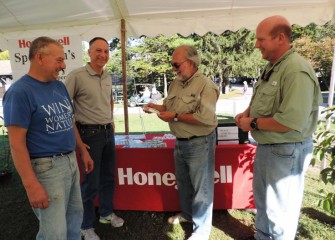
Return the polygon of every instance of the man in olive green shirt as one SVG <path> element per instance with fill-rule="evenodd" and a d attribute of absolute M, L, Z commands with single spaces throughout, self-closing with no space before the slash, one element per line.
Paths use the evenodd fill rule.
<path fill-rule="evenodd" d="M 253 239 L 272 239 L 293 240 L 296 233 L 304 188 L 304 175 L 310 163 L 313 150 L 312 134 L 316 130 L 318 115 L 318 108 L 322 101 L 319 84 L 314 71 L 310 64 L 295 51 L 291 44 L 291 26 L 287 20 L 280 16 L 272 16 L 262 21 L 257 27 L 255 47 L 260 49 L 263 58 L 269 62 L 255 86 L 255 90 L 249 106 L 244 112 L 237 115 L 235 119 L 238 127 L 245 131 L 251 131 L 252 136 L 258 143 L 254 164 L 254 173 L 253 186 L 254 198 L 257 211 L 255 223 L 256 231 Z"/>

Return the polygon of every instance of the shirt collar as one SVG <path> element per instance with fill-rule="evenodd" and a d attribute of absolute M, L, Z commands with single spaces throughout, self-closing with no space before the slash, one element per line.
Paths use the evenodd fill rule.
<path fill-rule="evenodd" d="M 94 76 L 98 76 L 101 77 L 106 74 L 106 71 L 103 71 L 101 75 L 95 72 L 95 71 L 88 62 L 85 67 L 86 67 L 86 69 L 90 75 Z"/>
<path fill-rule="evenodd" d="M 281 63 L 282 62 L 290 55 L 295 52 L 296 52 L 296 50 L 293 46 L 281 56 L 275 64 L 268 63 L 263 71 L 261 79 L 265 81 L 268 81 L 272 73 L 278 71 L 278 69 Z"/>
<path fill-rule="evenodd" d="M 193 80 L 194 79 L 198 77 L 198 76 L 202 74 L 200 72 L 198 69 L 190 78 L 185 81 L 180 81 L 180 85 L 184 87 L 185 87 L 190 84 Z"/>

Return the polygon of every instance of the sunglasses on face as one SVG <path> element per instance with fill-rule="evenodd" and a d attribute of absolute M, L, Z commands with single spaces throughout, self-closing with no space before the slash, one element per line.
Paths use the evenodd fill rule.
<path fill-rule="evenodd" d="M 188 60 L 186 60 L 180 63 L 175 63 L 171 62 L 171 66 L 177 69 L 184 63 Z"/>

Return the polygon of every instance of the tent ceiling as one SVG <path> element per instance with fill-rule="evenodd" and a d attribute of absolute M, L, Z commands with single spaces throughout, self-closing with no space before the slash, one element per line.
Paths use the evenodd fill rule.
<path fill-rule="evenodd" d="M 127 37 L 137 37 L 142 35 L 153 36 L 160 34 L 171 35 L 177 33 L 186 36 L 193 32 L 202 35 L 210 31 L 220 34 L 226 30 L 236 30 L 242 27 L 254 29 L 260 20 L 268 16 L 278 14 L 285 16 L 290 22 L 304 26 L 310 23 L 323 24 L 329 21 L 335 21 L 335 0 L 56 0 L 0 0 L 0 45 L 1 40 L 20 37 L 34 37 L 42 35 L 69 34 L 79 34 L 83 40 L 88 40 L 95 36 L 102 36 L 108 39 L 115 37 L 120 37 L 120 19 L 125 18 Z"/>

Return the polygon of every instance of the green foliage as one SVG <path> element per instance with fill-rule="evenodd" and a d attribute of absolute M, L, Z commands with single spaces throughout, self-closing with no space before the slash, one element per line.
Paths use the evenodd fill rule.
<path fill-rule="evenodd" d="M 292 41 L 305 37 L 309 37 L 310 38 L 314 41 L 318 41 L 323 39 L 324 38 L 328 37 L 332 38 L 334 37 L 335 29 L 335 25 L 330 23 L 328 23 L 322 26 L 319 26 L 313 23 L 310 24 L 304 27 L 299 26 L 297 25 L 293 25 L 292 28 Z"/>
<path fill-rule="evenodd" d="M 314 38 L 315 38 L 317 25 L 313 23 L 303 27 L 302 27 L 298 25 L 293 25 L 292 28 L 292 41 L 296 41 L 294 40 L 307 36 Z"/>
<path fill-rule="evenodd" d="M 329 87 L 331 73 L 334 50 L 335 42 L 335 25 L 328 23 L 323 26 L 318 26 L 314 24 L 310 24 L 305 27 L 294 25 L 292 29 L 292 37 L 295 46 L 298 52 L 303 56 L 309 60 L 316 72 L 320 73 L 321 80 Z"/>
<path fill-rule="evenodd" d="M 139 83 L 143 82 L 156 83 L 158 86 L 162 84 L 161 79 L 172 80 L 174 75 L 170 66 L 171 56 L 175 48 L 184 44 L 195 46 L 200 52 L 202 59 L 201 69 L 205 75 L 214 80 L 215 76 L 219 76 L 221 80 L 227 79 L 228 76 L 245 76 L 256 77 L 260 68 L 265 65 L 258 50 L 254 48 L 255 33 L 245 29 L 242 29 L 236 32 L 226 32 L 221 35 L 216 35 L 212 33 L 208 33 L 202 37 L 194 34 L 188 37 L 184 37 L 176 34 L 170 37 L 159 35 L 154 38 L 141 37 L 140 39 L 133 39 L 127 43 L 127 74 L 132 76 Z M 120 48 L 116 47 L 113 39 L 114 52 L 111 55 L 111 60 L 107 66 L 108 72 L 121 73 L 121 53 Z"/>
<path fill-rule="evenodd" d="M 83 41 L 82 45 L 82 49 L 83 50 L 82 52 L 83 60 L 83 64 L 84 66 L 87 62 L 91 61 L 90 60 L 87 49 L 88 47 L 88 45 L 86 46 Z"/>
<path fill-rule="evenodd" d="M 9 52 L 7 49 L 6 51 L 0 52 L 0 60 L 10 60 L 9 56 Z"/>
<path fill-rule="evenodd" d="M 110 43 L 110 49 L 111 51 L 116 50 L 121 48 L 120 40 L 119 39 L 114 37 Z"/>
<path fill-rule="evenodd" d="M 313 40 L 313 38 L 307 36 L 296 40 L 294 44 L 298 52 L 307 59 L 308 59 L 311 64 L 316 71 L 320 73 L 322 79 L 327 82 L 329 87 L 329 84 L 331 73 L 333 57 L 333 53 L 335 44 L 335 38 L 326 37 L 320 40 Z M 334 34 L 335 36 L 335 31 Z"/>
<path fill-rule="evenodd" d="M 216 76 L 220 76 L 220 79 L 225 79 L 230 76 L 240 77 L 241 76 L 257 76 L 260 58 L 251 60 L 250 56 L 252 56 L 255 51 L 253 46 L 254 42 L 254 34 L 248 30 L 242 29 L 236 32 L 227 32 L 219 36 L 212 33 L 208 33 L 202 37 L 200 43 L 201 43 L 200 50 L 202 54 L 203 73 L 212 79 Z"/>
<path fill-rule="evenodd" d="M 213 80 L 218 76 L 222 85 L 228 84 L 228 77 L 258 77 L 260 70 L 263 69 L 266 63 L 262 58 L 260 51 L 254 48 L 255 40 L 255 32 L 245 29 L 241 29 L 235 32 L 227 31 L 220 35 L 217 35 L 210 32 L 202 36 L 195 34 L 185 37 L 177 34 L 170 37 L 159 35 L 153 38 L 143 37 L 136 39 L 128 39 L 126 46 L 126 57 L 127 77 L 135 79 L 136 83 L 155 83 L 159 87 L 163 86 L 166 88 L 170 81 L 174 78 L 174 74 L 170 65 L 172 52 L 175 48 L 183 44 L 194 45 L 199 51 L 202 58 L 201 71 L 208 77 Z M 292 40 L 298 52 L 309 60 L 316 71 L 320 73 L 323 81 L 329 85 L 331 71 L 335 31 L 335 26 L 330 24 L 323 26 L 318 26 L 313 23 L 305 27 L 293 25 Z M 111 57 L 107 67 L 108 72 L 121 76 L 122 72 L 121 61 L 121 48 L 120 41 L 114 38 L 110 43 Z M 130 84 L 129 88 L 134 88 Z"/>
<path fill-rule="evenodd" d="M 314 150 L 313 159 L 312 163 L 314 164 L 318 161 L 326 161 L 328 167 L 327 167 L 321 171 L 321 180 L 326 184 L 330 184 L 334 186 L 335 184 L 335 133 L 334 129 L 329 128 L 331 122 L 335 122 L 330 118 L 335 112 L 335 105 L 322 111 L 322 114 L 325 114 L 325 118 L 328 122 L 328 125 L 323 121 L 319 121 L 318 128 L 315 134 L 314 139 L 315 145 Z M 321 189 L 320 193 L 322 197 L 319 201 L 319 206 L 328 212 L 335 216 L 335 192 L 327 192 Z"/>

